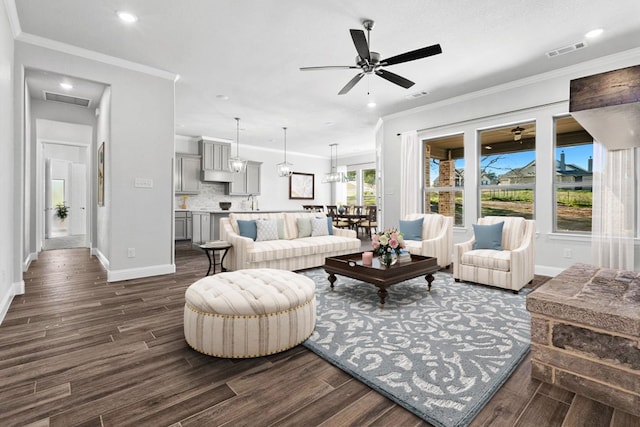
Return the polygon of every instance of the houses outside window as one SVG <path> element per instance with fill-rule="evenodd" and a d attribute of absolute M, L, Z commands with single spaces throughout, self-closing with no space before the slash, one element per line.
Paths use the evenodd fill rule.
<path fill-rule="evenodd" d="M 555 218 L 554 232 L 564 232 L 590 233 L 592 225 L 592 195 L 593 161 L 593 138 L 573 117 L 568 116 L 554 118 L 555 138 L 555 169 L 554 184 Z"/>
<path fill-rule="evenodd" d="M 480 197 L 480 207 L 481 217 L 488 216 L 520 216 L 530 220 L 534 218 L 535 178 L 535 144 L 536 140 L 535 129 L 535 122 L 528 122 L 479 131 L 480 151 L 479 167 Z"/>
<path fill-rule="evenodd" d="M 463 227 L 464 157 L 464 140 L 463 133 L 449 136 L 423 140 L 424 162 L 425 213 L 439 213 L 446 216 L 454 216 L 454 225 Z"/>

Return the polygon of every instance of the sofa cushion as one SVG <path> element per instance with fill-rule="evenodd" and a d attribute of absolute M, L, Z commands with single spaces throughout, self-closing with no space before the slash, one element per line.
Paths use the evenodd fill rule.
<path fill-rule="evenodd" d="M 229 214 L 228 218 L 232 228 L 235 233 L 239 234 L 239 230 L 237 220 L 245 220 L 268 219 L 284 219 L 284 213 L 280 212 L 274 213 L 252 212 L 241 213 L 233 212 Z"/>
<path fill-rule="evenodd" d="M 314 246 L 314 254 L 331 254 L 340 251 L 350 251 L 357 252 L 360 248 L 360 240 L 347 237 L 343 237 L 334 235 L 332 236 L 327 235 L 325 236 L 319 236 L 304 238 L 299 240 Z"/>
<path fill-rule="evenodd" d="M 399 220 L 399 230 L 403 235 L 404 240 L 422 240 L 422 236 L 423 218 L 412 220 Z"/>
<path fill-rule="evenodd" d="M 304 239 L 284 240 L 275 240 L 256 242 L 253 248 L 248 254 L 248 260 L 251 262 L 259 262 L 313 255 L 316 253 L 316 247 L 311 243 Z"/>
<path fill-rule="evenodd" d="M 502 251 L 487 249 L 479 249 L 466 252 L 462 255 L 461 262 L 464 265 L 494 270 L 498 270 L 507 272 L 510 271 L 511 252 L 506 250 Z"/>
<path fill-rule="evenodd" d="M 257 236 L 256 241 L 261 241 L 278 240 L 278 227 L 277 220 L 271 220 L 262 219 L 256 220 Z"/>
<path fill-rule="evenodd" d="M 238 234 L 243 237 L 248 237 L 255 241 L 257 237 L 257 228 L 255 220 L 237 220 L 238 231 L 239 230 Z"/>
<path fill-rule="evenodd" d="M 322 236 L 329 235 L 327 219 L 325 218 L 312 218 L 310 224 L 311 222 L 311 236 Z"/>
<path fill-rule="evenodd" d="M 498 222 L 498 223 L 486 225 L 473 224 L 474 236 L 475 241 L 474 241 L 472 249 L 491 249 L 501 251 L 503 250 L 502 243 L 502 238 L 504 222 Z"/>

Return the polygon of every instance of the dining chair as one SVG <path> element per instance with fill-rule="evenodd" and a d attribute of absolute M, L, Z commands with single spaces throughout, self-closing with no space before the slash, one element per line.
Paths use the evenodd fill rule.
<path fill-rule="evenodd" d="M 365 229 L 369 237 L 371 237 L 372 229 L 375 229 L 377 231 L 378 227 L 377 222 L 377 205 L 367 205 L 366 208 L 366 217 L 359 224 L 359 228 Z"/>

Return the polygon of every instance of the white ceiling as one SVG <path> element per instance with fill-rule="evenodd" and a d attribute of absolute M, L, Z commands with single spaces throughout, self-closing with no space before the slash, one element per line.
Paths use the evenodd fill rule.
<path fill-rule="evenodd" d="M 124 0 L 17 0 L 16 5 L 21 31 L 181 75 L 176 84 L 176 133 L 191 136 L 205 135 L 235 140 L 235 117 L 241 117 L 241 143 L 282 149 L 282 126 L 288 126 L 287 142 L 289 150 L 329 156 L 329 143 L 339 143 L 340 155 L 374 150 L 373 129 L 381 116 L 640 46 L 640 0 L 486 0 L 482 1 L 388 0 L 236 0 L 232 1 Z M 376 76 L 365 77 L 346 96 L 336 94 L 355 74 L 355 70 L 299 71 L 299 67 L 322 65 L 353 65 L 356 54 L 348 29 L 360 29 L 364 17 L 377 21 L 371 36 L 371 50 L 380 52 L 383 58 L 440 42 L 444 54 L 386 68 L 417 83 L 406 90 Z M 550 59 L 545 52 L 581 41 L 588 30 L 600 27 L 606 31 L 600 38 L 587 41 L 589 47 Z M 116 16 L 117 9 L 135 13 L 140 20 L 133 25 L 123 24 Z M 428 90 L 428 96 L 409 101 L 406 95 Z M 368 89 L 378 104 L 374 109 L 366 107 Z M 50 84 L 57 88 L 59 82 L 52 77 Z M 216 95 L 227 95 L 229 100 L 219 99 Z"/>

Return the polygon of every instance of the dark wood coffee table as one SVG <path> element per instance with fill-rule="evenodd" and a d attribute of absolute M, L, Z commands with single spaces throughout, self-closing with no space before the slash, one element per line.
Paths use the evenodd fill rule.
<path fill-rule="evenodd" d="M 366 266 L 362 264 L 362 253 L 353 253 L 349 254 L 326 258 L 324 268 L 329 275 L 328 279 L 333 290 L 337 274 L 356 279 L 375 285 L 378 289 L 378 293 L 381 305 L 383 305 L 388 294 L 387 289 L 391 285 L 424 275 L 428 285 L 428 290 L 431 291 L 431 285 L 434 279 L 433 274 L 439 270 L 439 266 L 435 257 L 426 257 L 412 254 L 410 262 L 398 263 L 389 267 L 382 266 L 376 256 L 374 257 L 372 266 Z"/>

